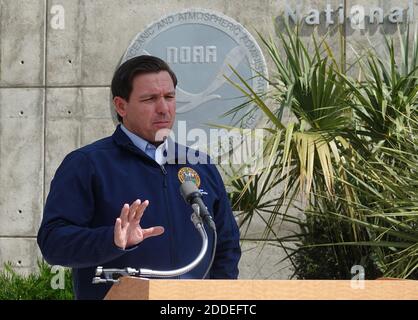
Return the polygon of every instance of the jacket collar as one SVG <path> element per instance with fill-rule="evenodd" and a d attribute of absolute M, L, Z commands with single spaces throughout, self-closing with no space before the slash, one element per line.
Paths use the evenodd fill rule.
<path fill-rule="evenodd" d="M 119 124 L 116 129 L 112 136 L 113 140 L 117 145 L 134 153 L 158 165 L 155 161 L 150 158 L 146 153 L 133 144 L 130 138 L 124 133 Z M 167 163 L 175 163 L 184 164 L 188 163 L 187 159 L 187 155 L 189 151 L 189 148 L 183 145 L 181 145 L 171 140 L 168 146 L 168 152 Z M 205 153 L 201 152 L 196 152 L 196 154 L 202 161 L 208 161 L 208 157 Z M 202 162 L 200 163 L 206 163 Z"/>
<path fill-rule="evenodd" d="M 154 162 L 154 160 L 149 157 L 145 152 L 136 146 L 135 145 L 132 141 L 123 131 L 120 126 L 120 124 L 118 124 L 112 136 L 113 141 L 119 146 L 139 156 L 152 162 Z"/>

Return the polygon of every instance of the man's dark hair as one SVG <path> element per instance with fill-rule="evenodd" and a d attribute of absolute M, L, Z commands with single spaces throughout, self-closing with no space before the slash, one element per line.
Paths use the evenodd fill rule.
<path fill-rule="evenodd" d="M 176 76 L 167 63 L 158 57 L 146 55 L 142 55 L 130 59 L 121 64 L 114 73 L 111 84 L 111 89 L 113 98 L 118 96 L 128 101 L 133 88 L 132 89 L 133 80 L 137 75 L 149 73 L 157 73 L 161 71 L 167 71 L 172 79 L 175 88 L 177 84 L 177 80 Z M 122 122 L 122 117 L 117 113 L 117 118 L 119 122 Z"/>

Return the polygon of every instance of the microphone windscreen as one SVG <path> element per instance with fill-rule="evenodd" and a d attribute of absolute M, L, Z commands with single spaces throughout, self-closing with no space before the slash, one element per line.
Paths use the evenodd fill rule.
<path fill-rule="evenodd" d="M 180 192 L 185 201 L 188 202 L 188 199 L 190 195 L 199 191 L 196 185 L 191 181 L 186 181 L 182 183 L 180 187 Z"/>

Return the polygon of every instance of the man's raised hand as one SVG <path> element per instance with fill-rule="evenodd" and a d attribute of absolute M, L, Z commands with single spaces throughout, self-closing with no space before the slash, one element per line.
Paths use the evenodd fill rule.
<path fill-rule="evenodd" d="M 115 245 L 122 249 L 136 245 L 144 240 L 149 237 L 161 235 L 164 231 L 164 228 L 161 226 L 157 226 L 145 229 L 142 229 L 139 224 L 143 214 L 145 210 L 149 203 L 148 199 L 141 203 L 142 202 L 138 199 L 129 206 L 128 204 L 124 204 L 123 208 L 122 208 L 120 217 L 116 219 L 114 231 L 114 239 Z"/>

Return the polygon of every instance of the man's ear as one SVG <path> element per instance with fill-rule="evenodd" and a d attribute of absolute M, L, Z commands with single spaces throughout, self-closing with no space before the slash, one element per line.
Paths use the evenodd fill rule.
<path fill-rule="evenodd" d="M 116 111 L 122 118 L 126 115 L 126 111 L 127 101 L 121 97 L 117 96 L 113 98 L 113 103 Z"/>

